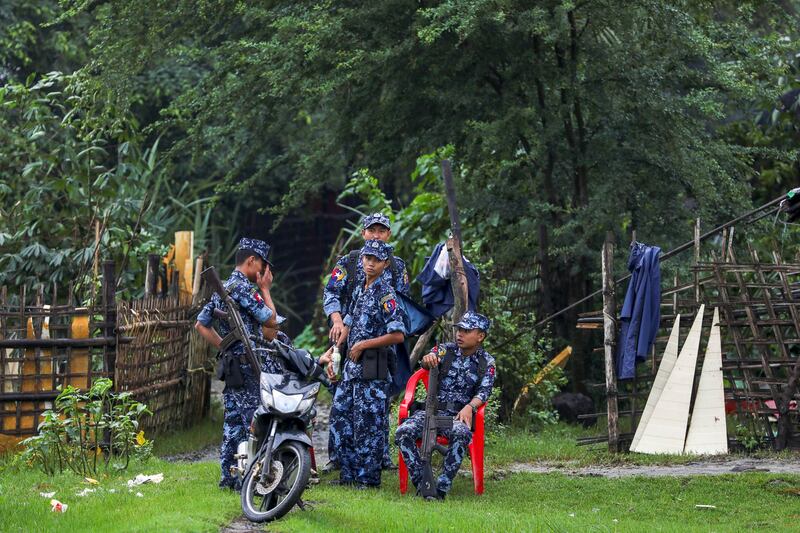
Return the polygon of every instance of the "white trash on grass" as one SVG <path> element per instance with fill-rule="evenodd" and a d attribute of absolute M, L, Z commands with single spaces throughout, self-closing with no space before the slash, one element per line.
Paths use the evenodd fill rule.
<path fill-rule="evenodd" d="M 51 499 L 50 501 L 51 507 L 51 511 L 64 513 L 67 511 L 68 505 L 61 502 L 55 499 Z"/>
<path fill-rule="evenodd" d="M 147 483 L 155 483 L 157 484 L 163 481 L 164 477 L 162 472 L 157 474 L 151 475 L 138 474 L 133 480 L 128 480 L 127 484 L 129 488 Z"/>

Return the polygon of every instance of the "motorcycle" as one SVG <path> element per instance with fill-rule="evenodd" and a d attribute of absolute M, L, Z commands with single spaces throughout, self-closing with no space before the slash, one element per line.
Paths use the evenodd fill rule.
<path fill-rule="evenodd" d="M 235 474 L 242 477 L 241 504 L 245 517 L 252 522 L 265 522 L 280 518 L 292 509 L 294 505 L 303 506 L 301 497 L 310 479 L 312 444 L 308 431 L 316 414 L 315 403 L 321 384 L 330 385 L 321 366 L 317 365 L 307 351 L 291 347 L 277 341 L 261 344 L 268 356 L 281 357 L 288 372 L 284 374 L 274 374 L 260 373 L 260 404 L 253 416 L 249 438 L 238 446 L 236 458 Z"/>

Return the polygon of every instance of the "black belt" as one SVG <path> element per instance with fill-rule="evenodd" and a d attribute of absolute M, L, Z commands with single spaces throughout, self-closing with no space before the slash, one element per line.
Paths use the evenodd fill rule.
<path fill-rule="evenodd" d="M 467 404 L 462 404 L 454 402 L 438 402 L 437 409 L 442 410 L 456 411 L 457 412 L 461 410 Z"/>

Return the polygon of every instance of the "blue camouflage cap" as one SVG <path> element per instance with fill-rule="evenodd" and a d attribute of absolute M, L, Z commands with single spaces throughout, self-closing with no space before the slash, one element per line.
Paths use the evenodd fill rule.
<path fill-rule="evenodd" d="M 380 260 L 387 260 L 391 255 L 393 251 L 393 247 L 390 245 L 380 240 L 367 240 L 361 250 L 359 255 L 371 255 L 376 257 Z"/>
<path fill-rule="evenodd" d="M 466 330 L 479 329 L 486 333 L 490 327 L 491 321 L 486 316 L 472 311 L 466 311 L 459 322 L 455 326 Z"/>
<path fill-rule="evenodd" d="M 363 222 L 363 229 L 367 229 L 369 227 L 374 224 L 378 224 L 382 225 L 391 230 L 390 222 L 389 217 L 381 213 L 373 213 L 364 217 Z"/>
<path fill-rule="evenodd" d="M 239 243 L 239 250 L 248 250 L 253 252 L 260 257 L 266 262 L 272 266 L 272 263 L 269 258 L 270 246 L 264 241 L 257 239 L 243 237 Z"/>

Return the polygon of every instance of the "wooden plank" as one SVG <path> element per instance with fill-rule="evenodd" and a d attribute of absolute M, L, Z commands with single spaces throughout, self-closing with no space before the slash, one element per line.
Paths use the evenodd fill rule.
<path fill-rule="evenodd" d="M 702 330 L 702 323 L 705 306 L 701 305 L 684 345 L 649 420 L 637 445 L 637 451 L 641 453 L 656 454 L 664 453 L 679 454 L 683 453 L 685 443 L 691 397 L 697 358 Z"/>
<path fill-rule="evenodd" d="M 179 272 L 178 288 L 180 293 L 190 298 L 192 294 L 193 282 L 194 257 L 193 252 L 194 243 L 193 241 L 194 235 L 193 231 L 178 231 L 174 233 L 175 245 L 175 265 Z"/>
<path fill-rule="evenodd" d="M 85 390 L 90 387 L 89 374 L 90 356 L 88 346 L 84 347 L 78 347 L 72 349 L 68 360 L 68 365 L 69 373 L 74 377 L 69 377 L 66 382 L 80 389 Z M 85 314 L 73 316 L 70 325 L 70 339 L 73 340 L 89 339 L 89 316 L 87 311 Z"/>
<path fill-rule="evenodd" d="M 711 331 L 705 355 L 685 447 L 684 453 L 716 455 L 728 453 L 728 444 L 726 423 L 723 378 L 721 367 L 721 339 L 718 309 L 714 309 Z"/>
<path fill-rule="evenodd" d="M 638 451 L 638 445 L 645 431 L 645 427 L 649 424 L 654 410 L 661 396 L 677 360 L 678 354 L 680 326 L 680 315 L 678 315 L 673 325 L 670 336 L 665 349 L 653 384 L 638 426 L 635 433 L 630 449 L 630 451 Z"/>

